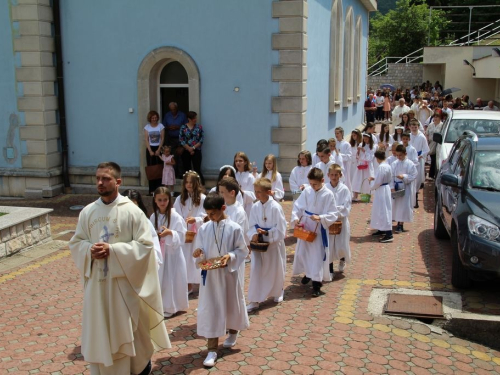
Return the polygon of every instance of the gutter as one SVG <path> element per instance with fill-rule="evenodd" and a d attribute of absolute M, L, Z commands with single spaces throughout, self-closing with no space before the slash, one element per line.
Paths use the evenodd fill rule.
<path fill-rule="evenodd" d="M 58 108 L 60 133 L 62 152 L 62 171 L 64 187 L 64 193 L 71 193 L 71 188 L 69 178 L 68 146 L 67 133 L 65 103 L 64 86 L 63 61 L 62 48 L 61 26 L 60 9 L 60 0 L 53 0 L 54 33 L 56 65 L 57 87 Z"/>

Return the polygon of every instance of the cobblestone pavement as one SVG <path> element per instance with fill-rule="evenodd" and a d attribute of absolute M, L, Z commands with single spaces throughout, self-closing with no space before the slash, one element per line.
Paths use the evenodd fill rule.
<path fill-rule="evenodd" d="M 233 350 L 220 349 L 220 359 L 212 370 L 203 369 L 202 362 L 206 354 L 205 339 L 196 336 L 196 317 L 197 295 L 191 298 L 189 310 L 167 320 L 173 348 L 154 354 L 153 374 L 205 374 L 213 371 L 219 374 L 349 374 L 363 373 L 416 374 L 442 373 L 447 374 L 500 374 L 500 352 L 446 333 L 436 333 L 423 323 L 394 318 L 370 316 L 367 311 L 368 301 L 372 288 L 399 288 L 450 291 L 451 253 L 449 242 L 436 240 L 432 232 L 434 204 L 431 186 L 426 186 L 425 200 L 415 215 L 415 222 L 404 227 L 409 231 L 396 236 L 393 243 L 379 244 L 369 233 L 370 204 L 357 203 L 353 207 L 351 218 L 351 245 L 353 260 L 343 274 L 337 274 L 334 281 L 324 285 L 325 294 L 317 299 L 310 299 L 310 286 L 301 286 L 299 277 L 291 277 L 294 246 L 294 238 L 287 238 L 288 268 L 284 302 L 278 305 L 271 300 L 261 305 L 261 309 L 250 315 L 251 327 L 241 334 Z M 29 263 L 0 274 L 0 374 L 89 374 L 80 352 L 82 286 L 66 246 L 58 251 Z M 90 195 L 63 195 L 55 198 L 40 200 L 1 200 L 0 205 L 13 205 L 55 208 L 51 218 L 53 235 L 75 228 L 78 212 L 68 210 L 71 205 L 90 203 L 96 197 Z M 465 310 L 485 314 L 500 315 L 499 287 L 485 283 L 461 294 Z M 288 219 L 291 211 L 291 202 L 283 202 Z M 57 239 L 69 239 L 67 234 Z"/>

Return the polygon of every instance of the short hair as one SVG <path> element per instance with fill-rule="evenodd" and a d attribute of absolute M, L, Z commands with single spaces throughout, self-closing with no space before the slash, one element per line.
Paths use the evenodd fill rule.
<path fill-rule="evenodd" d="M 420 126 L 420 124 L 418 120 L 414 119 L 412 119 L 409 123 L 410 127 L 412 125 Z"/>
<path fill-rule="evenodd" d="M 271 191 L 272 189 L 272 185 L 271 180 L 270 180 L 267 178 L 259 178 L 253 183 L 254 187 L 258 187 L 266 191 Z"/>
<path fill-rule="evenodd" d="M 328 146 L 328 141 L 324 139 L 320 139 L 322 140 L 318 141 L 316 149 L 316 152 L 321 152 L 321 151 L 323 148 Z"/>
<path fill-rule="evenodd" d="M 310 180 L 318 181 L 322 181 L 324 177 L 324 175 L 321 169 L 314 167 L 308 172 L 307 178 Z"/>
<path fill-rule="evenodd" d="M 335 138 L 329 138 L 328 141 L 328 143 L 335 142 L 336 143 L 337 142 Z"/>
<path fill-rule="evenodd" d="M 178 108 L 178 104 L 175 102 L 171 102 L 169 103 L 169 107 L 172 106 L 176 106 L 174 107 Z"/>
<path fill-rule="evenodd" d="M 400 144 L 400 146 L 399 144 L 396 148 L 396 152 L 404 152 L 402 153 L 406 154 L 406 148 L 405 146 Z"/>
<path fill-rule="evenodd" d="M 415 117 L 415 111 L 414 110 L 410 110 L 407 112 L 408 116 L 411 114 L 413 114 Z"/>
<path fill-rule="evenodd" d="M 193 111 L 189 111 L 187 114 L 187 118 L 191 120 L 196 118 L 197 117 L 197 113 Z"/>
<path fill-rule="evenodd" d="M 97 169 L 108 169 L 110 170 L 112 175 L 117 179 L 121 178 L 121 168 L 117 163 L 110 161 L 108 162 L 104 162 L 100 163 L 97 167 Z"/>
<path fill-rule="evenodd" d="M 401 136 L 401 138 L 408 137 L 406 138 L 411 138 L 410 134 L 406 132 L 404 132 Z"/>
<path fill-rule="evenodd" d="M 379 159 L 380 160 L 385 160 L 386 158 L 386 156 L 385 151 L 377 150 L 374 154 L 375 158 Z"/>
<path fill-rule="evenodd" d="M 223 186 L 224 187 L 229 191 L 235 191 L 235 197 L 240 191 L 240 187 L 237 181 L 232 177 L 226 177 L 219 181 L 218 184 L 219 187 Z"/>
<path fill-rule="evenodd" d="M 203 208 L 206 210 L 221 210 L 224 204 L 225 204 L 224 199 L 223 197 L 216 193 L 209 193 L 206 197 L 203 203 Z"/>
<path fill-rule="evenodd" d="M 341 127 L 337 127 L 336 126 L 335 131 L 337 131 L 341 132 L 342 135 L 344 135 L 344 129 Z"/>
<path fill-rule="evenodd" d="M 335 164 L 331 164 L 328 169 L 328 173 L 335 171 L 339 172 L 342 177 L 342 167 L 340 165 L 333 163 Z"/>
<path fill-rule="evenodd" d="M 300 158 L 300 155 L 304 155 L 304 156 L 306 159 L 308 167 L 310 165 L 312 165 L 312 156 L 310 152 L 306 150 L 302 150 L 298 155 L 297 160 L 297 166 L 301 166 L 299 158 Z"/>
<path fill-rule="evenodd" d="M 149 112 L 147 116 L 147 121 L 150 122 L 152 117 L 155 116 L 159 119 L 160 117 L 157 111 L 152 110 L 152 111 Z"/>
<path fill-rule="evenodd" d="M 317 151 L 317 152 L 321 152 L 327 154 L 331 154 L 332 151 L 331 150 L 328 146 L 326 146 L 324 147 Z"/>

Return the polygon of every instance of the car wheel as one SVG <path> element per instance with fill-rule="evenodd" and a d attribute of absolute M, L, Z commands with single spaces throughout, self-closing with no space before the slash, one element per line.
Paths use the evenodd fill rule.
<path fill-rule="evenodd" d="M 434 226 L 434 234 L 436 238 L 441 239 L 448 239 L 449 235 L 440 216 L 439 208 L 440 206 L 439 201 L 440 200 L 436 199 L 435 207 Z"/>
<path fill-rule="evenodd" d="M 459 250 L 458 235 L 454 229 L 451 235 L 451 242 L 453 258 L 452 261 L 452 278 L 451 282 L 454 287 L 461 288 L 465 289 L 470 287 L 472 282 L 470 278 L 469 271 L 462 263 L 459 254 Z"/>

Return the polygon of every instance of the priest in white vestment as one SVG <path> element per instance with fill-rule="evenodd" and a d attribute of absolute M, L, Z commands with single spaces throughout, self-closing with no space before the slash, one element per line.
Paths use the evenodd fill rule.
<path fill-rule="evenodd" d="M 394 110 L 392 112 L 392 121 L 393 127 L 394 127 L 401 123 L 402 117 L 403 114 L 408 112 L 411 109 L 405 104 L 405 100 L 406 99 L 402 98 L 399 101 L 399 105 L 395 106 Z"/>
<path fill-rule="evenodd" d="M 151 358 L 155 349 L 170 348 L 170 343 L 163 319 L 163 310 L 156 263 L 152 238 L 147 217 L 131 200 L 118 194 L 118 189 L 121 183 L 121 169 L 116 163 L 109 162 L 99 164 L 96 174 L 97 189 L 101 198 L 85 207 L 80 214 L 75 233 L 69 244 L 73 258 L 82 278 L 84 289 L 82 333 L 82 353 L 86 361 L 90 363 L 91 375 L 138 374 L 149 373 L 151 369 Z"/>

